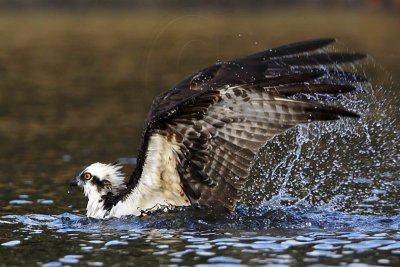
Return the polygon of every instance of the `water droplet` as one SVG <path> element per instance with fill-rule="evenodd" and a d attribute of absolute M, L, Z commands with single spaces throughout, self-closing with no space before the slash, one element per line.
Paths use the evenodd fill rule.
<path fill-rule="evenodd" d="M 128 242 L 116 240 L 113 240 L 108 242 L 104 245 L 107 246 L 114 246 L 127 245 L 128 243 Z"/>
<path fill-rule="evenodd" d="M 9 204 L 14 205 L 23 205 L 32 204 L 32 201 L 24 200 L 13 200 L 9 201 Z"/>
<path fill-rule="evenodd" d="M 87 265 L 89 266 L 98 267 L 103 266 L 105 265 L 101 262 L 87 262 Z"/>
<path fill-rule="evenodd" d="M 240 259 L 236 259 L 232 257 L 222 256 L 219 256 L 208 259 L 209 264 L 210 263 L 219 263 L 232 264 L 236 264 L 241 263 L 241 261 Z"/>
<path fill-rule="evenodd" d="M 15 240 L 7 242 L 1 244 L 1 246 L 12 247 L 19 245 L 21 242 L 20 240 Z"/>
<path fill-rule="evenodd" d="M 61 263 L 57 261 L 52 261 L 54 262 L 49 262 L 42 265 L 42 267 L 58 267 L 63 265 Z"/>
<path fill-rule="evenodd" d="M 37 202 L 38 204 L 45 205 L 50 205 L 54 204 L 54 201 L 49 199 L 38 199 Z"/>

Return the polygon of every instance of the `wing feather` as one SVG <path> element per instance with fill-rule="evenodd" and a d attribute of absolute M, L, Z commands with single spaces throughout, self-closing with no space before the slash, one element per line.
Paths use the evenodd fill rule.
<path fill-rule="evenodd" d="M 323 39 L 318 39 L 299 42 L 289 44 L 281 46 L 274 48 L 245 57 L 247 59 L 254 59 L 256 60 L 276 57 L 280 57 L 312 51 L 322 48 L 326 46 L 335 42 L 335 39 L 331 38 L 321 38 Z"/>
<path fill-rule="evenodd" d="M 284 96 L 254 87 L 248 85 L 242 86 L 223 87 L 219 91 L 218 101 L 210 101 L 206 111 L 202 111 L 200 120 L 196 113 L 192 120 L 194 127 L 174 122 L 174 126 L 188 142 L 183 142 L 177 145 L 184 147 L 181 151 L 185 151 L 184 160 L 180 162 L 179 171 L 181 178 L 190 190 L 185 190 L 192 203 L 215 208 L 224 208 L 228 210 L 232 210 L 240 196 L 240 191 L 251 168 L 255 155 L 266 142 L 275 136 L 298 124 L 319 120 L 329 120 L 336 119 L 340 116 L 356 116 L 356 114 L 337 107 L 332 107 L 314 102 L 308 102 L 289 99 Z M 188 104 L 187 110 L 197 111 L 191 107 L 196 105 L 196 100 Z M 215 91 L 211 94 L 204 93 L 201 98 L 207 97 L 216 98 Z M 326 86 L 330 88 L 320 90 L 343 90 L 340 86 L 334 87 Z M 186 119 L 191 116 L 190 112 L 185 112 Z"/>
<path fill-rule="evenodd" d="M 334 107 L 314 102 L 289 99 L 293 94 L 337 94 L 355 91 L 355 83 L 366 82 L 365 78 L 342 68 L 341 64 L 352 62 L 361 59 L 366 55 L 355 53 L 329 52 L 318 50 L 334 42 L 334 39 L 327 38 L 296 43 L 278 47 L 235 60 L 217 63 L 190 76 L 156 98 L 152 106 L 146 121 L 142 147 L 139 154 L 137 167 L 130 180 L 125 196 L 134 189 L 140 178 L 143 166 L 147 156 L 146 149 L 147 143 L 153 133 L 161 134 L 171 142 L 171 149 L 176 155 L 176 168 L 180 178 L 181 186 L 191 203 L 216 209 L 233 210 L 240 195 L 241 190 L 248 176 L 256 154 L 269 140 L 298 124 L 322 120 L 335 120 L 342 116 L 349 117 L 358 117 L 355 113 L 339 107 Z"/>

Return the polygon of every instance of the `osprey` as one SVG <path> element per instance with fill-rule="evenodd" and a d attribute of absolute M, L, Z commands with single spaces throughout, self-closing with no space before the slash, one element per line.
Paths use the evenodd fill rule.
<path fill-rule="evenodd" d="M 284 45 L 235 60 L 217 63 L 189 76 L 171 89 L 159 95 L 154 101 L 146 120 L 140 147 L 138 153 L 137 166 L 126 183 L 119 164 L 95 163 L 84 169 L 78 176 L 71 180 L 70 185 L 83 187 L 85 195 L 88 197 L 87 216 L 97 218 L 120 217 L 124 215 L 140 215 L 144 212 L 166 207 L 195 205 L 217 210 L 233 211 L 235 207 L 257 152 L 272 138 L 299 124 L 316 121 L 335 120 L 341 117 L 359 117 L 356 113 L 344 109 L 307 100 L 296 100 L 292 97 L 296 94 L 338 94 L 353 91 L 357 83 L 366 82 L 365 78 L 343 68 L 343 64 L 362 59 L 366 55 L 358 53 L 330 52 L 321 49 L 330 44 L 335 43 L 335 39 L 319 39 Z"/>

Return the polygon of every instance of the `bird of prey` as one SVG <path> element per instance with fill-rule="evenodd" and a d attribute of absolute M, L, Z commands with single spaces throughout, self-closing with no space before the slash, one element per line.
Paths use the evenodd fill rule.
<path fill-rule="evenodd" d="M 291 96 L 298 94 L 338 94 L 353 91 L 358 83 L 366 82 L 365 78 L 345 68 L 346 64 L 352 63 L 365 57 L 364 53 L 334 52 L 321 49 L 335 42 L 335 39 L 327 38 L 294 43 L 274 48 L 235 60 L 217 63 L 192 74 L 169 90 L 159 95 L 154 101 L 147 116 L 138 155 L 137 165 L 127 182 L 121 171 L 121 164 L 112 164 L 94 163 L 86 168 L 77 176 L 71 180 L 70 185 L 82 187 L 88 199 L 87 216 L 97 218 L 120 217 L 126 215 L 140 215 L 144 212 L 167 207 L 194 205 L 220 211 L 233 212 L 257 153 L 272 138 L 299 124 L 317 121 L 334 120 L 344 117 L 359 117 L 356 113 L 346 109 L 308 100 L 297 100 Z"/>

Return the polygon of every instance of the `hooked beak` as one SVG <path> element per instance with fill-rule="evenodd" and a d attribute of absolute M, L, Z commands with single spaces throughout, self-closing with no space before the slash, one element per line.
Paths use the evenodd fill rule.
<path fill-rule="evenodd" d="M 71 187 L 75 187 L 79 185 L 79 177 L 73 177 L 75 178 L 71 179 L 69 186 Z"/>

